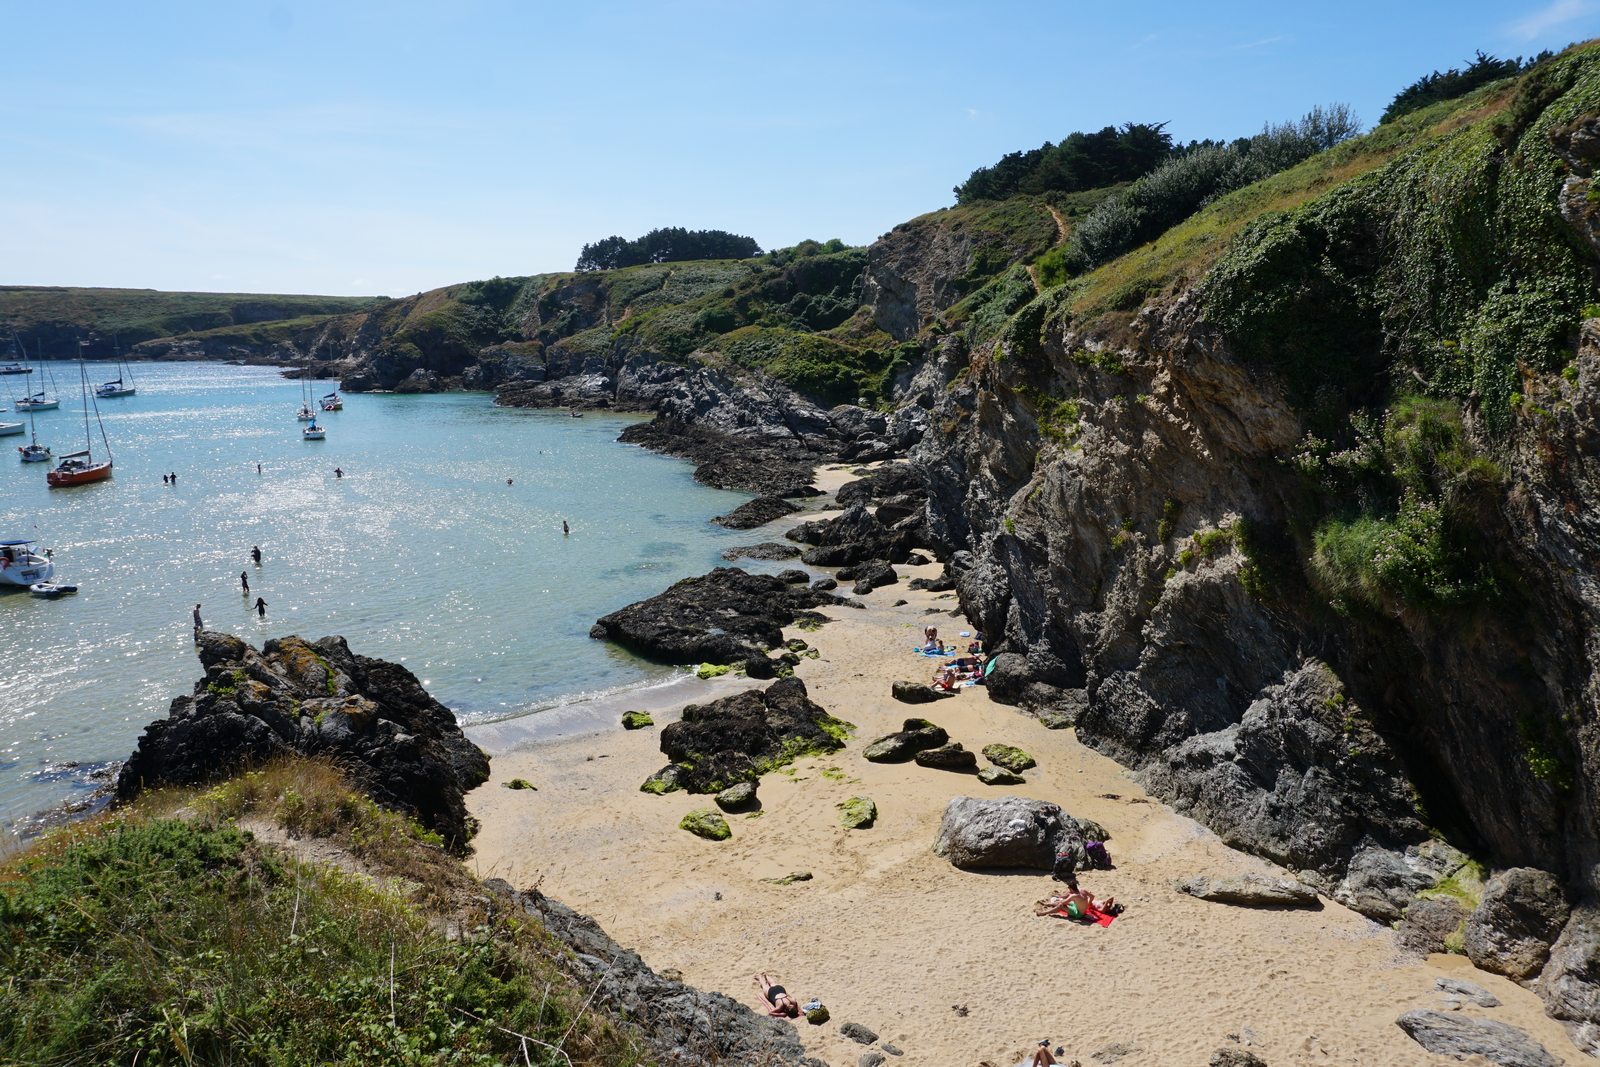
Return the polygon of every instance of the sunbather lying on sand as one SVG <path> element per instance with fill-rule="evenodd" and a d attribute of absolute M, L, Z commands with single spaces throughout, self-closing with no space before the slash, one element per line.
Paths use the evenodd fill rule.
<path fill-rule="evenodd" d="M 1040 1041 L 1037 1048 L 1028 1061 L 1028 1067 L 1045 1067 L 1059 1063 L 1049 1049 L 1049 1038 Z"/>
<path fill-rule="evenodd" d="M 1074 887 L 1064 891 L 1054 893 L 1048 898 L 1037 903 L 1036 914 L 1041 916 L 1056 913 L 1064 914 L 1070 918 L 1078 919 L 1087 918 L 1089 909 L 1107 915 L 1116 915 L 1120 910 L 1113 897 L 1097 898 L 1090 894 Z"/>
<path fill-rule="evenodd" d="M 763 973 L 755 976 L 754 981 L 761 993 L 761 998 L 768 1008 L 768 1015 L 774 1017 L 797 1017 L 800 1013 L 800 1006 L 793 996 L 769 974 Z"/>

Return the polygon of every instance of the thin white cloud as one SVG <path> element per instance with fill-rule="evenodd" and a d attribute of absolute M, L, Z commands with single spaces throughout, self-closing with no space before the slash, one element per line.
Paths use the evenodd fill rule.
<path fill-rule="evenodd" d="M 1556 27 L 1588 13 L 1594 8 L 1593 0 L 1555 0 L 1550 5 L 1511 25 L 1511 33 L 1523 40 L 1531 40 Z"/>
<path fill-rule="evenodd" d="M 1253 42 L 1232 46 L 1232 51 L 1242 51 L 1254 49 L 1277 43 L 1289 39 L 1283 35 L 1270 38 L 1264 39 Z"/>

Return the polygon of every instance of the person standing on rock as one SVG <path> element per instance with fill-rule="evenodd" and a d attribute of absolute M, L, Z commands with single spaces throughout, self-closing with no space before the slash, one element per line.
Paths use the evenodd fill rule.
<path fill-rule="evenodd" d="M 197 644 L 204 626 L 201 614 L 201 604 L 197 603 L 194 607 L 192 614 L 194 635 Z"/>
<path fill-rule="evenodd" d="M 245 596 L 248 596 L 250 589 L 247 572 L 241 570 L 240 578 L 242 587 L 242 591 Z"/>
<path fill-rule="evenodd" d="M 264 599 L 258 596 L 254 606 L 259 618 L 264 618 L 266 613 L 267 604 Z"/>

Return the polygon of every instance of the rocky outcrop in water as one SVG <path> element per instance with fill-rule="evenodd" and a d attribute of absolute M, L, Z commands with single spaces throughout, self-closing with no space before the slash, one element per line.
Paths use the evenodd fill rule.
<path fill-rule="evenodd" d="M 737 436 L 710 427 L 687 424 L 673 419 L 659 418 L 648 423 L 635 424 L 624 430 L 619 440 L 685 459 L 696 465 L 695 480 L 712 487 L 757 493 L 765 497 L 791 498 L 818 495 L 811 485 L 817 465 L 832 458 L 831 452 L 815 450 L 805 440 L 783 434 L 764 434 Z"/>
<path fill-rule="evenodd" d="M 460 853 L 477 827 L 465 807 L 463 794 L 488 779 L 488 758 L 463 735 L 452 712 L 430 696 L 405 666 L 351 653 L 343 637 L 325 637 L 313 643 L 294 636 L 268 640 L 259 651 L 232 635 L 207 631 L 200 636 L 198 653 L 205 673 L 190 696 L 175 697 L 167 718 L 150 723 L 119 775 L 116 794 L 121 801 L 162 785 L 197 786 L 282 755 L 298 754 L 336 758 L 356 786 L 379 803 L 412 816 Z"/>
<path fill-rule="evenodd" d="M 828 621 L 811 608 L 850 604 L 845 598 L 804 585 L 787 583 L 777 576 L 748 573 L 739 568 L 718 568 L 699 578 L 683 579 L 659 595 L 636 603 L 600 618 L 590 632 L 591 638 L 616 641 L 639 654 L 661 662 L 683 664 L 736 664 L 783 646 L 782 628 L 803 619 Z"/>

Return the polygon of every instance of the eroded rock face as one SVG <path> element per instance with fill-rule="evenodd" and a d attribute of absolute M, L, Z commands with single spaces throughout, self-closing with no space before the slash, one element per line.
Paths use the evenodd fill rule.
<path fill-rule="evenodd" d="M 1567 891 L 1551 873 L 1533 868 L 1514 868 L 1492 876 L 1480 902 L 1467 920 L 1463 941 L 1464 950 L 1475 966 L 1522 982 L 1536 976 L 1549 958 L 1550 947 L 1559 935 L 1571 912 Z"/>
<path fill-rule="evenodd" d="M 735 783 L 752 781 L 802 755 L 828 754 L 842 749 L 852 725 L 834 718 L 808 698 L 805 684 L 798 678 L 780 679 L 764 691 L 754 689 L 727 696 L 706 705 L 686 706 L 681 720 L 662 728 L 660 749 L 673 761 L 675 786 L 696 793 L 719 793 Z"/>
<path fill-rule="evenodd" d="M 1591 1055 L 1600 1055 L 1600 972 L 1600 910 L 1592 906 L 1580 906 L 1573 910 L 1567 923 L 1550 951 L 1550 955 L 1539 976 L 1535 989 L 1544 1000 L 1548 1015 L 1563 1022 L 1574 1044 Z"/>
<path fill-rule="evenodd" d="M 663 593 L 600 618 L 589 636 L 616 641 L 649 658 L 668 663 L 689 664 L 703 663 L 738 664 L 783 645 L 782 628 L 802 618 L 822 618 L 809 609 L 846 603 L 842 597 L 803 585 L 791 585 L 771 575 L 750 574 L 739 568 L 716 568 L 705 576 L 681 580 Z"/>
<path fill-rule="evenodd" d="M 1050 802 L 1010 796 L 989 799 L 955 797 L 946 805 L 933 851 L 959 868 L 1018 867 L 1052 870 L 1058 853 L 1073 852 L 1082 857 L 1083 833 L 1077 821 Z"/>
<path fill-rule="evenodd" d="M 199 655 L 206 674 L 190 695 L 174 699 L 167 718 L 150 723 L 118 777 L 117 797 L 129 800 L 143 789 L 167 785 L 197 785 L 289 753 L 337 757 L 357 787 L 379 803 L 412 816 L 445 839 L 451 849 L 462 852 L 477 826 L 465 809 L 463 794 L 488 779 L 488 758 L 462 734 L 453 713 L 429 695 L 410 671 L 398 664 L 353 654 L 342 637 L 326 637 L 312 643 L 295 636 L 268 640 L 259 651 L 232 635 L 205 631 L 199 641 Z"/>

